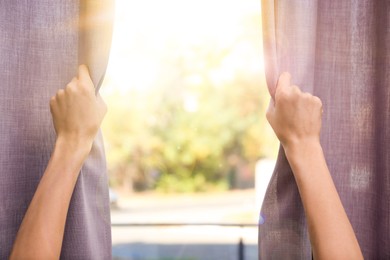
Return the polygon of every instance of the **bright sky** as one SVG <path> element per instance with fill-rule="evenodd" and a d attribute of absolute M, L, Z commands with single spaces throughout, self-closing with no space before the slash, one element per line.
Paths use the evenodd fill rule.
<path fill-rule="evenodd" d="M 107 76 L 109 87 L 102 89 L 103 93 L 118 89 L 122 91 L 133 88 L 145 90 L 158 84 L 163 57 L 166 61 L 166 49 L 174 44 L 180 51 L 185 50 L 186 46 L 206 46 L 212 44 L 221 48 L 232 45 L 245 31 L 245 18 L 249 15 L 260 15 L 260 0 L 137 0 L 116 0 L 116 18 L 114 36 L 109 66 Z M 230 54 L 226 58 L 218 69 L 209 72 L 213 80 L 222 82 L 232 76 L 237 67 L 241 67 L 258 72 L 262 71 L 263 65 L 260 51 L 261 47 L 244 42 Z M 259 20 L 259 36 L 261 29 Z M 197 80 L 196 74 L 192 79 Z"/>

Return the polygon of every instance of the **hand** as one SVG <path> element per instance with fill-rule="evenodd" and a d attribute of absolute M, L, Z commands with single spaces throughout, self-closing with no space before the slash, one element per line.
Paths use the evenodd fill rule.
<path fill-rule="evenodd" d="M 310 141 L 314 141 L 319 143 L 320 135 L 322 112 L 322 103 L 319 98 L 308 93 L 302 93 L 298 86 L 291 85 L 291 74 L 284 72 L 279 78 L 275 92 L 275 97 L 271 101 L 266 115 L 268 120 L 274 131 L 284 148 L 294 144 Z"/>
<path fill-rule="evenodd" d="M 56 95 L 51 98 L 50 103 L 50 108 L 53 120 L 54 127 L 57 134 L 57 141 L 60 140 L 71 146 L 82 145 L 89 152 L 92 146 L 93 141 L 97 133 L 101 123 L 107 111 L 106 105 L 98 93 L 96 97 L 94 86 L 89 74 L 88 68 L 84 65 L 81 65 L 78 70 L 78 77 L 73 79 L 65 88 L 57 91 Z"/>

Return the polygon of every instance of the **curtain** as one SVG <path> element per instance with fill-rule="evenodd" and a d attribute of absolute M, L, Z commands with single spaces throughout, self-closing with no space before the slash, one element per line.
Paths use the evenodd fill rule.
<path fill-rule="evenodd" d="M 78 64 L 87 63 L 90 68 L 93 80 L 97 86 L 101 83 L 107 63 L 112 27 L 113 1 L 75 0 L 70 1 L 56 0 L 2 0 L 0 4 L 0 259 L 7 259 L 17 232 L 26 211 L 50 157 L 54 145 L 55 137 L 49 106 L 50 97 L 54 95 L 58 89 L 63 88 L 77 73 Z M 92 150 L 83 167 L 73 194 L 66 223 L 61 259 L 111 259 L 111 240 L 108 190 L 104 148 L 100 132 L 93 145 Z"/>
<path fill-rule="evenodd" d="M 262 0 L 263 34 L 267 84 L 272 94 L 279 74 L 284 71 L 292 72 L 293 82 L 304 90 L 320 97 L 323 102 L 324 108 L 321 141 L 332 176 L 348 216 L 354 229 L 365 259 L 390 259 L 390 14 L 390 1 L 386 0 L 294 0 Z M 298 190 L 289 165 L 281 147 L 273 175 L 267 190 L 261 213 L 262 222 L 259 226 L 259 259 L 311 259 L 311 250 L 304 213 Z"/>

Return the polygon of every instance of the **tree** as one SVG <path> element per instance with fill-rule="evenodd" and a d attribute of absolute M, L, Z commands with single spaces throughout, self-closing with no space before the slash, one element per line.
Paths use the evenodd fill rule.
<path fill-rule="evenodd" d="M 106 98 L 109 105 L 109 112 L 104 124 L 104 132 L 107 143 L 107 151 L 112 183 L 118 185 L 139 190 L 158 188 L 159 190 L 184 192 L 235 187 L 235 177 L 243 167 L 254 169 L 253 165 L 260 158 L 276 152 L 276 142 L 266 123 L 264 114 L 268 101 L 261 64 L 259 16 L 247 16 L 242 25 L 245 29 L 228 44 L 221 44 L 218 38 L 207 38 L 191 44 L 183 44 L 181 38 L 169 39 L 160 46 L 162 52 L 149 52 L 158 62 L 158 73 L 152 87 L 147 89 L 129 88 L 106 93 Z M 107 88 L 113 88 L 114 82 L 107 81 Z"/>

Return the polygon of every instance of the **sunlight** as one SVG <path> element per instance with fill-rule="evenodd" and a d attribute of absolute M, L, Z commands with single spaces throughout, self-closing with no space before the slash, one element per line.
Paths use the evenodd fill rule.
<path fill-rule="evenodd" d="M 268 95 L 266 90 L 262 49 L 260 0 L 141 0 L 116 0 L 116 10 L 114 34 L 109 64 L 101 92 L 109 107 L 107 116 L 102 126 L 105 135 L 108 166 L 111 182 L 119 187 L 136 191 L 151 190 L 166 192 L 184 192 L 222 190 L 253 187 L 254 165 L 259 158 L 271 156 L 277 151 L 278 144 L 268 130 L 264 116 L 268 101 Z"/>
<path fill-rule="evenodd" d="M 253 15 L 259 17 L 260 11 L 260 1 L 254 0 L 169 0 L 165 1 L 153 0 L 134 1 L 128 0 L 116 0 L 116 20 L 110 61 L 106 77 L 111 86 L 102 89 L 104 95 L 114 91 L 125 93 L 132 89 L 147 91 L 159 84 L 159 80 L 164 76 L 168 55 L 190 58 L 187 48 L 217 48 L 221 50 L 231 48 L 246 31 L 247 17 Z M 209 75 L 216 86 L 221 86 L 226 82 L 232 79 L 237 70 L 244 70 L 259 73 L 263 70 L 262 57 L 259 48 L 255 48 L 248 42 L 237 47 L 224 58 L 222 64 L 209 68 Z M 201 83 L 203 78 L 198 76 L 191 79 Z M 166 51 L 172 48 L 176 51 Z M 259 38 L 260 36 L 260 20 L 259 25 Z M 209 58 L 205 63 L 211 62 Z"/>

